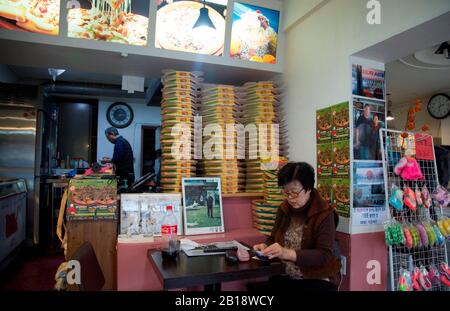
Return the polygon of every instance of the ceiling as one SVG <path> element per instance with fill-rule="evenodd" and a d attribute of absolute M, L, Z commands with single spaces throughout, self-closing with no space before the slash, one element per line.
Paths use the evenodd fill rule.
<path fill-rule="evenodd" d="M 438 92 L 446 92 L 450 91 L 450 60 L 448 66 L 441 67 L 428 64 L 418 61 L 414 54 L 399 60 L 386 64 L 386 77 L 387 93 L 391 93 L 390 98 L 394 107 L 408 103 L 416 99 L 421 99 L 426 98 Z M 441 54 L 439 58 L 445 59 Z M 446 69 L 436 69 L 438 68 L 448 68 Z"/>
<path fill-rule="evenodd" d="M 122 81 L 122 77 L 119 75 L 108 74 L 92 73 L 85 72 L 74 70 L 68 70 L 56 78 L 56 81 L 75 82 L 91 83 L 106 84 L 117 85 L 121 85 Z M 29 67 L 10 65 L 8 67 L 17 78 L 20 82 L 31 83 L 39 83 L 47 81 L 51 78 L 48 72 L 48 68 Z"/>
<path fill-rule="evenodd" d="M 437 92 L 446 92 L 450 90 L 450 70 L 415 68 L 420 67 L 434 68 L 439 66 L 432 64 L 433 62 L 424 63 L 429 56 L 436 57 L 437 63 L 441 63 L 441 67 L 445 67 L 450 66 L 445 64 L 443 55 L 434 56 L 434 51 L 436 51 L 440 44 L 446 41 L 450 41 L 450 12 L 446 12 L 440 16 L 390 38 L 366 49 L 354 54 L 355 56 L 380 62 L 385 64 L 386 74 L 386 85 L 387 93 L 391 93 L 390 98 L 394 107 L 397 106 L 402 106 L 417 98 L 423 99 Z M 407 65 L 401 61 L 403 61 L 414 66 Z"/>

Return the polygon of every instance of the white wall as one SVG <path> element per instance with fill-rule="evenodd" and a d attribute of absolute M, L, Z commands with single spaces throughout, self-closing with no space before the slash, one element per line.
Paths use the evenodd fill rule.
<path fill-rule="evenodd" d="M 161 116 L 160 107 L 151 107 L 147 106 L 143 103 L 135 103 L 126 101 L 132 108 L 134 113 L 134 119 L 131 125 L 123 129 L 119 129 L 119 133 L 126 139 L 128 140 L 133 150 L 134 158 L 134 167 L 136 178 L 140 178 L 141 168 L 141 129 L 143 125 L 150 126 L 161 126 Z M 107 140 L 104 134 L 105 129 L 111 126 L 108 122 L 106 116 L 106 111 L 111 104 L 116 101 L 125 101 L 123 99 L 118 99 L 116 100 L 100 100 L 98 112 L 98 130 L 97 153 L 97 160 L 99 160 L 103 157 L 112 157 L 114 145 Z M 159 144 L 155 147 L 158 148 Z"/>
<path fill-rule="evenodd" d="M 287 121 L 289 128 L 290 156 L 291 160 L 301 160 L 316 165 L 315 150 L 315 110 L 349 100 L 351 84 L 351 75 L 349 63 L 349 56 L 386 39 L 434 18 L 450 10 L 450 0 L 381 0 L 382 8 L 382 25 L 369 25 L 366 21 L 367 9 L 365 0 L 331 0 L 313 14 L 290 29 L 287 34 L 284 76 L 287 90 L 287 96 L 285 102 Z"/>
<path fill-rule="evenodd" d="M 309 14 L 317 7 L 323 3 L 324 3 L 330 0 L 285 0 L 284 5 L 285 18 L 284 21 L 284 31 L 291 27 L 301 19 L 304 18 Z"/>

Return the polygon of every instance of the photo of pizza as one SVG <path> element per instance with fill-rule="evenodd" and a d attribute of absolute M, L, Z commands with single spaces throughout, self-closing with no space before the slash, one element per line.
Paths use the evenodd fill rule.
<path fill-rule="evenodd" d="M 331 150 L 329 149 L 321 149 L 323 150 L 318 150 L 318 160 L 320 164 L 326 166 L 330 166 L 332 163 L 332 157 Z"/>
<path fill-rule="evenodd" d="M 329 183 L 325 183 L 321 182 L 323 183 L 319 183 L 317 189 L 322 198 L 326 201 L 330 201 L 331 197 L 331 186 Z"/>
<path fill-rule="evenodd" d="M 51 35 L 59 35 L 59 22 L 60 0 L 0 0 L 0 28 L 3 28 L 11 30 L 32 32 L 37 33 Z"/>
<path fill-rule="evenodd" d="M 320 130 L 325 131 L 330 129 L 332 125 L 331 122 L 331 115 L 327 113 L 327 114 L 317 116 L 317 128 Z"/>
<path fill-rule="evenodd" d="M 126 44 L 141 46 L 147 46 L 148 30 L 148 17 L 132 12 L 135 7 L 137 12 L 148 15 L 148 3 L 137 1 L 141 6 L 133 6 L 132 0 L 105 0 L 101 1 L 97 0 L 87 1 L 85 0 L 80 8 L 70 8 L 67 15 L 68 27 L 68 37 L 96 40 Z"/>
<path fill-rule="evenodd" d="M 333 151 L 334 158 L 334 162 L 338 164 L 343 165 L 348 164 L 350 161 L 349 149 L 348 144 L 347 145 L 336 147 L 335 146 Z"/>
<path fill-rule="evenodd" d="M 333 111 L 333 122 L 335 126 L 340 127 L 348 127 L 349 123 L 349 113 L 348 108 L 347 110 Z"/>
<path fill-rule="evenodd" d="M 342 203 L 349 203 L 350 201 L 350 196 L 349 189 L 348 185 L 338 185 L 334 184 L 333 187 L 333 195 L 336 200 Z"/>
<path fill-rule="evenodd" d="M 223 54 L 224 41 L 225 37 L 225 23 L 226 5 L 218 5 L 224 1 L 206 1 L 205 5 L 200 1 L 162 1 L 158 8 L 156 26 L 156 30 L 155 47 L 163 49 L 219 56 Z M 198 27 L 194 27 L 199 19 L 201 8 L 206 8 L 209 17 L 215 28 L 204 25 Z"/>
<path fill-rule="evenodd" d="M 279 21 L 279 12 L 275 10 L 247 4 L 235 2 L 234 5 L 230 52 L 230 57 L 264 63 L 275 64 L 277 56 L 277 48 Z"/>

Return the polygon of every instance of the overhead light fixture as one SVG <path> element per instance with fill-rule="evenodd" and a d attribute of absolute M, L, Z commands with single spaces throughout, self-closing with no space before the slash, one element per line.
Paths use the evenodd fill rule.
<path fill-rule="evenodd" d="M 387 121 L 391 121 L 395 120 L 395 118 L 390 110 L 389 109 L 386 119 Z"/>
<path fill-rule="evenodd" d="M 67 70 L 63 69 L 49 68 L 48 67 L 48 72 L 49 74 L 52 78 L 55 83 L 57 77 L 64 73 Z"/>
<path fill-rule="evenodd" d="M 440 46 L 435 52 L 435 54 L 442 55 L 447 59 L 450 59 L 450 44 L 447 42 L 445 42 L 440 45 Z"/>
<path fill-rule="evenodd" d="M 388 115 L 387 113 L 386 120 L 387 121 L 393 121 L 395 118 L 392 113 L 391 110 L 388 110 Z M 385 95 L 387 95 L 387 99 L 388 99 L 387 105 L 388 109 L 391 107 L 392 107 L 392 100 L 390 99 L 391 93 L 389 92 Z"/>
<path fill-rule="evenodd" d="M 203 0 L 203 8 L 200 8 L 200 13 L 199 17 L 193 27 L 194 29 L 200 27 L 204 26 L 205 27 L 216 29 L 209 15 L 209 10 L 206 6 L 205 0 Z"/>

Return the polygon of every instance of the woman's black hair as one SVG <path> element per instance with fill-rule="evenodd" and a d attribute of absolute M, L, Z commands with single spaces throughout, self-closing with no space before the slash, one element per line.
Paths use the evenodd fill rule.
<path fill-rule="evenodd" d="M 287 184 L 293 181 L 299 181 L 302 185 L 306 191 L 313 190 L 315 182 L 315 173 L 313 167 L 307 163 L 303 162 L 291 162 L 283 166 L 278 173 L 278 185 L 283 188 Z"/>

